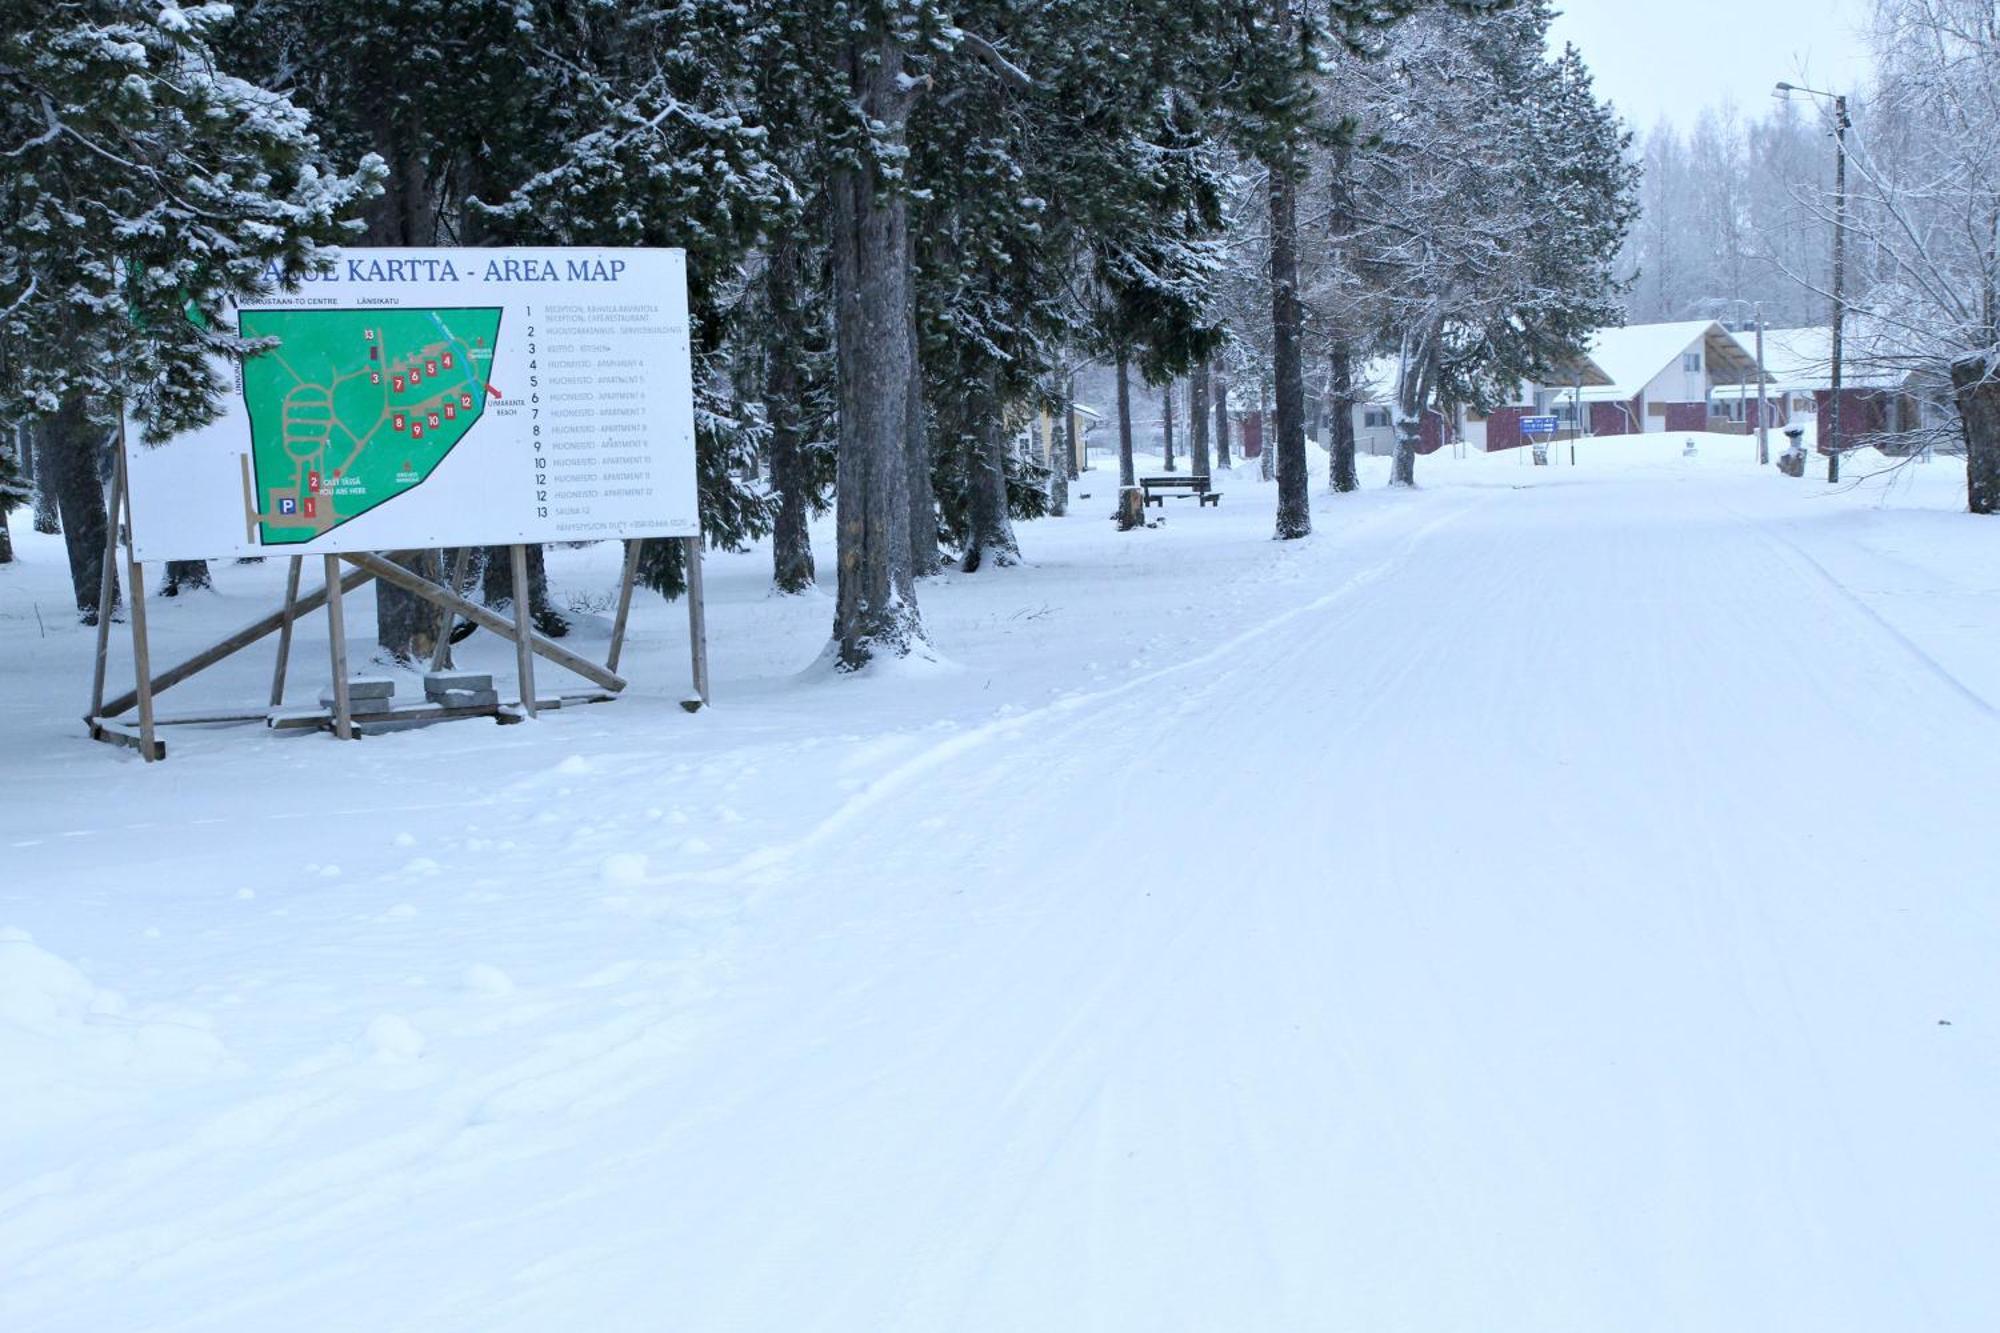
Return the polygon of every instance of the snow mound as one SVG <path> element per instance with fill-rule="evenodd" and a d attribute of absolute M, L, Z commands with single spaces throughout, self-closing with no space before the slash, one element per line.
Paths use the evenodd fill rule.
<path fill-rule="evenodd" d="M 616 887 L 632 887 L 644 884 L 647 880 L 649 861 L 646 854 L 637 852 L 620 852 L 607 855 L 600 864 L 600 876 L 605 884 Z"/>
<path fill-rule="evenodd" d="M 157 1006 L 134 1010 L 120 993 L 98 986 L 76 965 L 37 945 L 25 930 L 0 927 L 0 1065 L 10 1083 L 49 1090 L 45 1098 L 0 1098 L 0 1124 L 21 1125 L 32 1108 L 37 1118 L 56 1118 L 93 1090 L 104 1091 L 132 1081 L 204 1077 L 231 1067 L 229 1055 L 205 1014 Z"/>

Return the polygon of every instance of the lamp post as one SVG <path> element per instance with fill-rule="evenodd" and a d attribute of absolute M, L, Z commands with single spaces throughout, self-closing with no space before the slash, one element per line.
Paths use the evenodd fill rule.
<path fill-rule="evenodd" d="M 1833 245 L 1830 401 L 1828 440 L 1822 442 L 1828 453 L 1828 481 L 1836 484 L 1839 479 L 1841 403 L 1843 368 L 1844 282 L 1846 211 L 1846 166 L 1845 137 L 1850 123 L 1845 96 L 1780 81 L 1775 87 L 1782 97 L 1794 91 L 1831 99 L 1834 111 L 1836 150 L 1835 207 L 1836 214 Z"/>
<path fill-rule="evenodd" d="M 1768 433 L 1768 421 L 1764 340 L 1764 326 L 1761 302 L 1752 302 L 1736 297 L 1734 302 L 1739 306 L 1747 304 L 1752 306 L 1755 335 L 1756 383 L 1758 390 L 1757 432 L 1758 448 L 1758 462 L 1760 466 L 1769 464 Z M 1746 395 L 1743 399 L 1747 415 L 1749 400 Z"/>

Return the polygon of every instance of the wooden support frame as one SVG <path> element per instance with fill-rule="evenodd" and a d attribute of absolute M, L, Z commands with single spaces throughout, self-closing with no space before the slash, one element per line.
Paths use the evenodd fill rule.
<path fill-rule="evenodd" d="M 124 405 L 121 400 L 117 440 L 118 454 L 114 470 L 122 511 L 130 608 L 128 618 L 132 638 L 139 739 L 142 757 L 147 764 L 165 758 L 164 749 L 157 740 L 154 716 L 154 700 L 151 685 L 149 636 L 147 626 L 143 567 L 134 554 L 131 494 L 125 471 L 126 433 Z M 111 514 L 111 540 L 116 543 L 118 515 Z"/>
<path fill-rule="evenodd" d="M 293 556 L 289 560 L 286 590 L 279 628 L 279 636 L 270 701 L 271 708 L 281 707 L 283 703 L 294 622 L 297 614 L 297 601 L 304 557 Z"/>
<path fill-rule="evenodd" d="M 617 672 L 626 634 L 639 562 L 643 545 L 643 539 L 627 539 L 616 611 L 605 667 L 610 671 Z"/>
<path fill-rule="evenodd" d="M 698 535 L 681 539 L 685 544 L 685 559 L 693 696 L 683 702 L 683 707 L 692 712 L 710 704 L 710 695 L 705 621 L 705 600 L 702 565 L 702 538 Z"/>
<path fill-rule="evenodd" d="M 115 603 L 117 556 L 119 545 L 119 528 L 123 518 L 125 477 L 125 462 L 121 451 L 114 464 L 113 479 L 107 506 L 107 537 L 102 564 L 96 631 L 94 675 L 89 718 L 102 715 L 107 676 L 112 616 Z"/>
<path fill-rule="evenodd" d="M 334 677 L 332 729 L 336 737 L 353 738 L 362 731 L 349 696 L 343 596 L 375 578 L 415 594 L 446 612 L 438 662 L 458 620 L 463 619 L 515 642 L 523 686 L 519 716 L 534 717 L 542 706 L 609 701 L 628 684 L 618 673 L 645 538 L 627 541 L 608 659 L 603 666 L 534 632 L 527 589 L 525 546 L 510 548 L 518 596 L 511 621 L 461 594 L 471 549 L 461 548 L 445 585 L 396 563 L 408 552 L 354 552 L 323 556 L 327 583 L 301 595 L 303 557 L 291 556 L 282 606 L 158 674 L 152 672 L 145 618 L 143 565 L 131 556 L 131 499 L 124 477 L 124 445 L 121 439 L 108 505 L 111 517 L 100 588 L 100 611 L 91 706 L 85 720 L 93 739 L 139 749 L 149 761 L 166 758 L 166 747 L 154 733 L 160 725 L 268 720 L 276 714 L 227 711 L 157 717 L 153 697 L 275 633 L 279 638 L 271 691 L 272 709 L 283 705 L 293 633 L 298 618 L 324 607 L 328 609 L 330 666 Z M 106 701 L 111 613 L 121 541 L 131 590 L 135 681 L 132 689 Z M 685 542 L 693 692 L 682 705 L 692 712 L 710 703 L 700 537 L 670 539 Z M 534 682 L 534 656 L 542 656 L 598 687 L 601 693 L 557 695 L 553 703 L 540 698 Z M 488 714 L 481 710 L 414 710 L 419 715 L 439 718 Z M 119 716 L 137 707 L 137 726 Z M 403 721 L 400 709 L 390 720 Z"/>
<path fill-rule="evenodd" d="M 152 678 L 150 685 L 152 693 L 158 694 L 248 647 L 280 629 L 285 613 L 280 609 L 265 616 Z M 138 700 L 135 690 L 107 702 L 97 715 L 104 718 L 113 718 L 133 707 Z M 299 599 L 294 608 L 294 617 L 317 611 L 327 601 L 327 589 L 320 588 Z M 350 570 L 339 582 L 341 592 L 350 592 L 375 577 L 370 573 Z"/>
<path fill-rule="evenodd" d="M 352 552 L 342 554 L 339 558 L 381 580 L 441 606 L 455 610 L 458 615 L 510 640 L 516 637 L 516 624 L 483 606 L 473 602 L 393 562 L 371 553 Z M 624 678 L 598 664 L 530 630 L 524 635 L 531 651 L 613 693 L 621 692 L 628 686 Z"/>
<path fill-rule="evenodd" d="M 348 668 L 341 572 L 338 556 L 329 554 L 324 557 L 324 572 L 327 594 L 326 602 L 329 620 L 329 645 L 333 697 L 333 731 L 336 738 L 346 740 L 355 738 L 349 694 Z"/>
<path fill-rule="evenodd" d="M 430 664 L 431 672 L 443 671 L 451 665 L 451 637 L 458 619 L 456 611 L 448 607 L 443 610 L 443 620 Z M 459 547 L 449 574 L 448 590 L 455 595 L 463 595 L 473 547 Z"/>
<path fill-rule="evenodd" d="M 528 719 L 536 717 L 536 700 L 531 620 L 532 614 L 525 545 L 515 544 L 509 548 L 514 597 L 514 635 L 521 709 Z"/>

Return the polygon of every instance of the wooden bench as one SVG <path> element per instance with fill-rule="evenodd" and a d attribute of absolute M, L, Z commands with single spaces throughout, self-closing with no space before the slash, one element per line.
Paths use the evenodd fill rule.
<path fill-rule="evenodd" d="M 1222 492 L 1210 489 L 1210 477 L 1177 473 L 1144 477 L 1140 479 L 1145 505 L 1163 505 L 1167 494 L 1176 491 L 1185 491 L 1197 499 L 1199 505 L 1218 505 Z"/>

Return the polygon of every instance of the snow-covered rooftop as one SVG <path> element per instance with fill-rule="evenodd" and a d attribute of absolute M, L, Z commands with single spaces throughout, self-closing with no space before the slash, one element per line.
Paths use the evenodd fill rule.
<path fill-rule="evenodd" d="M 1774 390 L 1808 392 L 1831 387 L 1831 329 L 1825 325 L 1785 329 L 1764 330 L 1764 367 L 1769 385 Z M 1843 357 L 1843 386 L 1857 388 L 1887 388 L 1901 383 L 1903 371 L 1873 364 L 1857 342 L 1847 342 Z M 1756 345 L 1755 330 L 1735 332 L 1732 337 L 1754 361 Z"/>
<path fill-rule="evenodd" d="M 1622 400 L 1636 396 L 1658 375 L 1697 343 L 1703 343 L 1710 372 L 1717 379 L 1754 378 L 1754 357 L 1747 356 L 1719 322 L 1698 320 L 1599 329 L 1593 336 L 1590 355 L 1612 382 L 1595 394 L 1586 389 L 1585 399 Z"/>

